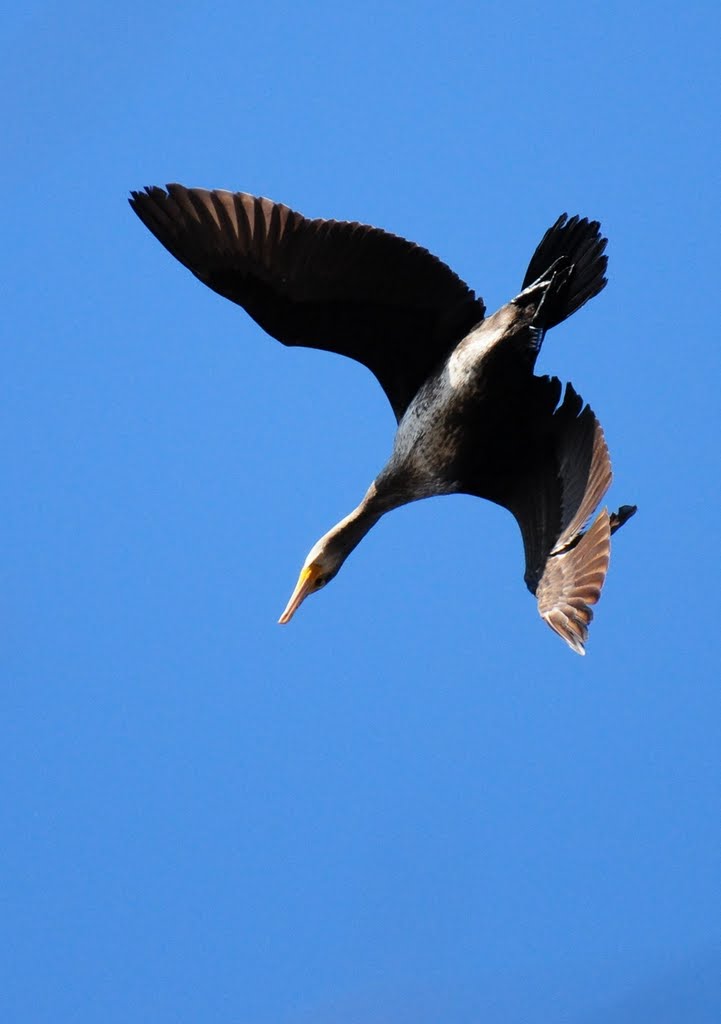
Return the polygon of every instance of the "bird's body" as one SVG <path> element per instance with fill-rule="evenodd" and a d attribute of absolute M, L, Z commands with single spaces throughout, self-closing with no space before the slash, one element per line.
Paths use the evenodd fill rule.
<path fill-rule="evenodd" d="M 285 343 L 323 348 L 353 357 L 370 368 L 382 384 L 399 422 L 392 453 L 357 508 L 318 541 L 309 554 L 281 622 L 288 621 L 304 598 L 332 579 L 355 546 L 384 513 L 409 502 L 441 494 L 468 493 L 508 507 L 520 524 L 526 555 L 526 584 L 538 598 L 540 615 L 577 651 L 583 654 L 592 604 L 598 600 L 608 566 L 611 534 L 635 512 L 631 505 L 610 516 L 604 509 L 584 534 L 584 528 L 611 483 L 610 459 L 599 423 L 569 384 L 563 396 L 559 380 L 533 375 L 544 332 L 569 316 L 605 286 L 605 244 L 596 222 L 562 216 L 544 236 L 530 263 L 520 294 L 487 319 L 484 304 L 441 262 L 414 244 L 365 225 L 308 220 L 286 207 L 241 193 L 212 192 L 175 185 L 134 194 L 130 205 L 159 240 L 205 284 L 241 305 L 270 333 Z"/>
<path fill-rule="evenodd" d="M 516 374 L 505 373 L 503 346 L 516 347 L 519 338 L 510 334 L 507 328 L 514 312 L 506 307 L 493 317 L 483 321 L 453 350 L 439 372 L 430 377 L 415 396 L 399 424 L 388 470 L 406 473 L 409 493 L 420 498 L 439 494 L 463 492 L 475 494 L 503 474 L 507 465 L 517 465 L 527 449 L 529 394 L 533 379 L 531 359 L 520 355 Z"/>

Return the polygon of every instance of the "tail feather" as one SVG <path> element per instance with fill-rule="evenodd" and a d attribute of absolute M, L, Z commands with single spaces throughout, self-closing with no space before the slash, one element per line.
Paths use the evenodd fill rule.
<path fill-rule="evenodd" d="M 546 330 L 562 322 L 603 289 L 607 283 L 605 275 L 608 260 L 604 252 L 608 240 L 601 235 L 599 222 L 573 216 L 569 219 L 564 212 L 544 235 L 531 260 L 523 282 L 523 290 L 545 277 L 551 277 L 551 285 L 544 296 L 539 326 Z M 553 266 L 555 271 L 552 276 L 547 273 Z M 562 272 L 564 268 L 568 266 L 568 273 Z"/>

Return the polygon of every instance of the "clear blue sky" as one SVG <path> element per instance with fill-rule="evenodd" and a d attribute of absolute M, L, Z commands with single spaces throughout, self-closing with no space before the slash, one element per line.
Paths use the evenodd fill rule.
<path fill-rule="evenodd" d="M 717 80 L 719 23 L 716 3 L 674 4 L 280 3 L 25 3 L 4 14 L 0 71 L 3 108 L 2 582 L 0 1019 L 13 1023 L 285 1024 L 714 1024 L 721 1019 L 719 593 L 719 269 Z M 262 193 L 313 215 L 367 221 L 414 239 L 439 254 L 495 308 L 514 294 L 539 236 L 562 210 L 600 218 L 609 237 L 610 287 L 546 340 L 540 369 L 572 381 L 602 420 L 615 466 L 611 503 L 638 502 L 639 514 L 619 535 L 585 660 L 574 655 L 543 625 L 525 588 L 518 527 L 502 509 L 461 496 L 416 504 L 386 517 L 351 557 L 340 576 L 284 629 L 276 624 L 309 546 L 357 502 L 389 452 L 394 421 L 379 387 L 362 367 L 322 353 L 283 349 L 171 259 L 127 208 L 128 189 L 172 181 Z"/>

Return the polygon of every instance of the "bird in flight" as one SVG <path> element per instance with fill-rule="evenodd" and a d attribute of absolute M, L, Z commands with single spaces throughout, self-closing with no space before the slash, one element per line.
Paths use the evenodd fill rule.
<path fill-rule="evenodd" d="M 540 616 L 579 654 L 584 654 L 593 605 L 598 601 L 609 565 L 611 535 L 633 515 L 637 507 L 625 505 L 612 515 L 604 508 L 588 526 L 612 480 L 610 460 L 601 425 L 570 383 L 563 389 L 558 378 L 533 374 L 546 331 L 568 318 L 606 286 L 606 244 L 598 222 L 564 214 L 544 234 L 529 264 L 519 295 L 488 317 L 484 303 L 447 265 L 420 246 L 380 229 L 358 223 L 306 218 L 284 205 L 252 195 L 171 185 L 131 193 L 130 206 L 166 249 L 208 287 L 241 306 L 269 334 L 286 345 L 322 349 L 356 359 L 376 376 L 390 403 L 398 424 L 391 455 L 357 507 L 313 545 L 279 623 L 287 623 L 307 596 L 320 590 L 336 575 L 350 553 L 385 513 L 406 503 L 437 495 L 463 493 L 485 498 L 510 510 L 519 524 L 525 551 L 525 583 L 537 599 Z"/>

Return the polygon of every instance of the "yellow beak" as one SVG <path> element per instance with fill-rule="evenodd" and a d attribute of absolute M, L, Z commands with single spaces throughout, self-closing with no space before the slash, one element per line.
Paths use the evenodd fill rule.
<path fill-rule="evenodd" d="M 319 568 L 313 564 L 302 569 L 297 584 L 285 609 L 279 620 L 279 624 L 287 624 L 308 594 L 312 592 L 320 572 Z"/>

